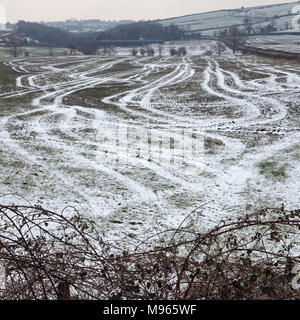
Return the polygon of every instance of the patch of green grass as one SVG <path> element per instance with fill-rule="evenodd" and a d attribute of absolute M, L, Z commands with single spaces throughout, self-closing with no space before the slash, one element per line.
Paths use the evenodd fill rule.
<path fill-rule="evenodd" d="M 251 204 L 247 204 L 245 207 L 246 211 L 248 211 L 252 209 L 252 205 Z"/>
<path fill-rule="evenodd" d="M 103 85 L 98 87 L 85 89 L 75 92 L 71 94 L 63 99 L 63 103 L 67 105 L 78 105 L 83 106 L 87 108 L 105 109 L 106 112 L 110 112 L 113 114 L 117 114 L 121 117 L 122 113 L 124 116 L 129 115 L 124 111 L 120 110 L 118 106 L 111 104 L 107 104 L 101 101 L 103 98 L 127 91 L 132 89 L 138 88 L 136 87 L 119 84 L 109 84 Z"/>
<path fill-rule="evenodd" d="M 15 90 L 16 84 L 16 78 L 21 75 L 8 66 L 6 65 L 2 62 L 0 62 L 0 92 L 9 92 Z"/>
<path fill-rule="evenodd" d="M 300 160 L 300 152 L 296 152 L 293 156 L 295 160 Z"/>
<path fill-rule="evenodd" d="M 140 222 L 136 222 L 132 221 L 134 222 L 129 222 L 129 224 L 134 226 L 137 225 L 144 225 Z"/>
<path fill-rule="evenodd" d="M 123 224 L 123 222 L 119 220 L 109 220 L 110 223 L 117 224 Z"/>
<path fill-rule="evenodd" d="M 191 197 L 188 193 L 175 193 L 169 197 L 168 198 L 169 201 L 174 205 L 179 208 L 186 208 L 191 207 L 194 203 L 193 199 Z"/>
<path fill-rule="evenodd" d="M 204 142 L 205 149 L 207 154 L 215 154 L 218 148 L 224 146 L 224 143 L 222 141 L 208 137 L 206 138 L 205 139 L 205 144 Z"/>
<path fill-rule="evenodd" d="M 286 166 L 279 166 L 276 162 L 270 161 L 263 161 L 258 164 L 258 168 L 260 169 L 260 174 L 264 175 L 269 178 L 285 178 L 286 176 Z"/>
<path fill-rule="evenodd" d="M 255 70 L 252 71 L 246 70 L 242 67 L 241 66 L 237 66 L 235 62 L 221 59 L 220 61 L 219 59 L 219 63 L 222 68 L 229 71 L 232 71 L 238 74 L 238 75 L 241 79 L 246 81 L 259 79 L 263 79 L 268 77 L 268 75 L 255 72 Z"/>
<path fill-rule="evenodd" d="M 285 67 L 287 65 L 295 67 L 300 67 L 300 65 L 298 61 L 293 60 L 289 60 L 277 58 L 274 57 L 274 58 L 269 57 L 255 56 L 255 60 L 260 63 L 263 63 L 271 65 L 276 67 L 281 66 Z"/>

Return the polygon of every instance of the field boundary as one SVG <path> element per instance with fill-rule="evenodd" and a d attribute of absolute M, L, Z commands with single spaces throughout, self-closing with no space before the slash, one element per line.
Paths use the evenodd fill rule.
<path fill-rule="evenodd" d="M 61 300 L 184 300 L 196 299 L 207 300 L 300 299 L 300 293 L 297 289 L 297 276 L 294 268 L 299 266 L 300 256 L 294 253 L 293 249 L 300 227 L 300 210 L 285 211 L 284 207 L 266 209 L 232 220 L 222 221 L 213 228 L 203 233 L 193 229 L 189 222 L 198 211 L 205 210 L 203 206 L 192 211 L 181 223 L 177 229 L 167 230 L 149 236 L 136 245 L 127 243 L 123 248 L 119 242 L 105 241 L 99 236 L 97 223 L 82 215 L 74 208 L 66 208 L 60 213 L 51 212 L 39 206 L 0 206 L 1 225 L 0 244 L 0 264 L 5 283 L 0 290 L 0 299 L 9 300 L 38 300 L 42 299 Z M 165 239 L 165 245 L 155 248 L 159 238 Z"/>
<path fill-rule="evenodd" d="M 300 62 L 300 53 L 295 53 L 278 50 L 266 49 L 259 48 L 251 46 L 246 46 L 242 45 L 244 46 L 239 46 L 238 49 L 244 53 L 248 54 L 252 54 L 266 57 L 271 58 L 289 60 L 293 60 L 299 62 Z"/>

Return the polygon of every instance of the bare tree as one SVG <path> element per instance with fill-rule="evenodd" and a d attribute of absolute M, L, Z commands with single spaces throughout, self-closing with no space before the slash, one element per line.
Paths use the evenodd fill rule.
<path fill-rule="evenodd" d="M 52 47 L 51 46 L 48 50 L 48 55 L 50 56 L 54 56 L 54 52 Z"/>
<path fill-rule="evenodd" d="M 244 19 L 244 21 L 243 21 L 248 34 L 251 34 L 253 32 L 252 23 L 252 18 L 249 16 L 245 16 Z"/>
<path fill-rule="evenodd" d="M 69 55 L 73 55 L 74 52 L 76 52 L 76 46 L 74 42 L 70 42 L 68 46 L 68 48 L 70 51 L 69 50 Z"/>
<path fill-rule="evenodd" d="M 146 51 L 148 56 L 154 56 L 155 54 L 155 52 L 153 48 L 147 48 L 147 50 Z"/>
<path fill-rule="evenodd" d="M 245 39 L 244 38 L 245 32 L 237 27 L 238 26 L 231 26 L 229 29 L 228 34 L 228 38 L 227 38 L 229 46 L 230 46 L 233 51 L 233 53 L 237 53 L 235 52 L 245 43 Z"/>
<path fill-rule="evenodd" d="M 87 41 L 83 44 L 81 50 L 85 55 L 92 55 L 96 54 L 98 47 L 97 41 L 91 39 Z"/>
<path fill-rule="evenodd" d="M 177 50 L 173 48 L 171 48 L 170 51 L 170 55 L 173 56 L 177 55 Z"/>
<path fill-rule="evenodd" d="M 108 55 L 109 53 L 109 47 L 105 46 L 104 46 L 101 51 L 102 54 L 104 55 Z"/>
<path fill-rule="evenodd" d="M 115 53 L 115 48 L 112 46 L 104 46 L 101 51 L 101 54 L 106 55 L 114 55 Z"/>
<path fill-rule="evenodd" d="M 131 53 L 133 56 L 137 56 L 138 52 L 137 48 L 133 48 L 131 51 Z"/>
<path fill-rule="evenodd" d="M 29 57 L 30 55 L 30 53 L 25 49 L 23 49 L 24 58 L 25 57 Z"/>
<path fill-rule="evenodd" d="M 213 55 L 213 51 L 212 50 L 209 50 L 205 51 L 204 55 L 207 56 L 212 56 Z"/>
<path fill-rule="evenodd" d="M 8 35 L 8 39 L 7 46 L 11 48 L 12 53 L 13 57 L 17 57 L 18 55 L 18 49 L 21 45 L 21 40 L 19 36 L 16 32 L 12 32 Z"/>
<path fill-rule="evenodd" d="M 116 53 L 116 48 L 114 46 L 110 46 L 109 49 L 109 54 L 111 55 L 115 55 Z"/>
<path fill-rule="evenodd" d="M 173 56 L 177 55 L 178 56 L 185 56 L 187 53 L 187 51 L 185 47 L 181 47 L 177 49 L 177 50 L 173 48 L 170 49 L 170 55 Z"/>
<path fill-rule="evenodd" d="M 158 47 L 158 51 L 160 58 L 162 56 L 163 48 L 164 47 L 160 46 Z"/>
<path fill-rule="evenodd" d="M 226 47 L 222 41 L 217 41 L 214 46 L 214 51 L 220 56 L 226 49 Z"/>
<path fill-rule="evenodd" d="M 144 48 L 140 48 L 139 53 L 140 51 L 141 56 L 144 56 L 146 53 L 146 49 Z"/>
<path fill-rule="evenodd" d="M 187 51 L 185 47 L 180 47 L 177 52 L 177 53 L 179 56 L 183 56 L 187 55 Z"/>

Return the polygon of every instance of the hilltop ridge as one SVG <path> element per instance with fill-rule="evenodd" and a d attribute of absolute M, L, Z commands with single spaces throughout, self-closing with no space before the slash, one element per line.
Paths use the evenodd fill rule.
<path fill-rule="evenodd" d="M 280 4 L 251 7 L 244 7 L 237 9 L 223 9 L 215 11 L 193 14 L 157 20 L 160 23 L 165 26 L 173 24 L 178 26 L 188 33 L 201 33 L 201 35 L 208 36 L 218 35 L 223 32 L 229 27 L 233 25 L 237 25 L 250 28 L 250 33 L 261 33 L 268 28 L 272 27 L 274 31 L 282 31 L 294 29 L 293 20 L 297 15 L 297 13 L 293 13 L 293 8 L 299 6 L 299 14 L 300 12 L 300 0 L 292 3 L 284 3 Z"/>

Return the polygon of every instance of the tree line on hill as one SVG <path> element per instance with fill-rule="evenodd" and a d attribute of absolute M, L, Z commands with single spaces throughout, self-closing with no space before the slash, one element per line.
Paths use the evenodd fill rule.
<path fill-rule="evenodd" d="M 16 26 L 17 33 L 22 35 L 24 40 L 22 45 L 27 45 L 57 47 L 74 49 L 83 50 L 81 49 L 92 47 L 92 43 L 94 48 L 96 45 L 97 34 L 93 33 L 73 33 L 56 28 L 47 26 L 42 24 L 22 21 L 19 21 Z M 34 40 L 39 41 L 36 43 Z"/>
<path fill-rule="evenodd" d="M 56 28 L 37 23 L 19 21 L 16 26 L 18 34 L 22 34 L 25 39 L 23 45 L 36 45 L 54 47 L 62 47 L 69 48 L 72 50 L 79 50 L 86 54 L 91 54 L 96 51 L 101 40 L 137 40 L 141 39 L 150 40 L 157 40 L 168 41 L 186 39 L 185 33 L 178 27 L 174 25 L 168 26 L 163 26 L 156 22 L 151 22 L 145 21 L 119 25 L 106 31 L 100 32 L 78 33 L 73 33 Z M 38 40 L 38 45 L 36 42 L 32 42 L 30 39 Z"/>
<path fill-rule="evenodd" d="M 185 33 L 177 26 L 173 25 L 167 26 L 163 26 L 159 23 L 150 21 L 146 22 L 140 21 L 142 22 L 138 22 L 121 25 L 115 27 L 99 34 L 97 38 L 99 40 L 138 40 L 142 38 L 148 40 L 156 39 L 165 41 L 178 40 L 185 38 Z"/>

